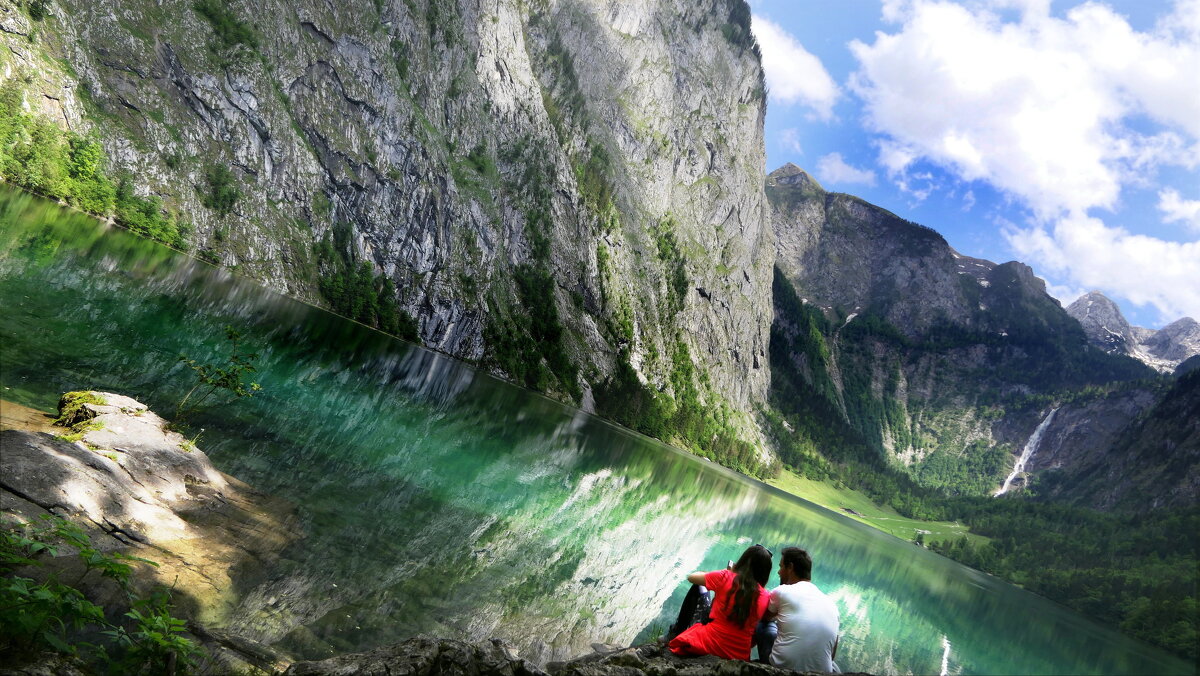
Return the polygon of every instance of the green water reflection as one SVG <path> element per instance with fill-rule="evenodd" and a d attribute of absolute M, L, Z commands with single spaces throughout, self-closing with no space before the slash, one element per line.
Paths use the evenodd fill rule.
<path fill-rule="evenodd" d="M 191 383 L 177 356 L 219 359 L 225 323 L 237 325 L 260 353 L 260 395 L 199 414 L 193 424 L 205 429 L 201 444 L 220 469 L 301 506 L 300 538 L 277 563 L 239 576 L 238 607 L 227 629 L 308 657 L 379 645 L 422 632 L 469 638 L 500 636 L 514 641 L 526 656 L 542 662 L 584 652 L 593 641 L 628 643 L 673 612 L 687 571 L 720 567 L 751 542 L 805 546 L 816 558 L 815 582 L 835 596 L 843 613 L 842 668 L 882 673 L 985 673 L 1195 673 L 1192 666 L 1112 632 L 1054 604 L 824 510 L 482 374 L 457 361 L 402 343 L 262 289 L 210 266 L 38 200 L 0 188 L 0 380 L 5 398 L 50 411 L 62 391 L 85 388 L 122 391 L 168 413 Z"/>

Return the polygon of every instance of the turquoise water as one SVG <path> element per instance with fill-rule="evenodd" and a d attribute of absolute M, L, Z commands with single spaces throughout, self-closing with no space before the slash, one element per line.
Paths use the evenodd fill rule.
<path fill-rule="evenodd" d="M 168 415 L 193 381 L 178 356 L 218 362 L 225 347 L 222 326 L 234 324 L 261 355 L 258 396 L 214 405 L 191 420 L 203 433 L 198 443 L 220 469 L 299 506 L 298 539 L 275 564 L 238 574 L 237 609 L 227 629 L 309 658 L 389 643 L 421 632 L 472 639 L 495 635 L 513 641 L 527 657 L 542 662 L 585 652 L 592 642 L 628 643 L 664 624 L 684 592 L 683 577 L 689 571 L 720 568 L 750 543 L 804 546 L 815 558 L 814 582 L 838 601 L 843 623 L 838 662 L 844 670 L 895 673 L 1042 674 L 1196 673 L 1193 666 L 1106 629 L 1064 608 L 875 530 L 474 370 L 461 362 L 403 343 L 279 295 L 205 264 L 47 203 L 0 188 L 0 382 L 4 398 L 51 412 L 61 392 L 87 388 L 127 393 Z"/>

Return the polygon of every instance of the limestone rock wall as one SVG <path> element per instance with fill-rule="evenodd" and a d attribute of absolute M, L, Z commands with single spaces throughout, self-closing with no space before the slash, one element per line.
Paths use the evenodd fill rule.
<path fill-rule="evenodd" d="M 0 78 L 29 81 L 28 103 L 45 107 L 71 129 L 101 138 L 114 175 L 129 174 L 139 193 L 155 195 L 188 226 L 192 252 L 291 295 L 324 304 L 318 281 L 334 273 L 329 254 L 394 282 L 396 304 L 414 318 L 425 345 L 505 372 L 488 337 L 532 330 L 530 317 L 544 310 L 521 283 L 523 271 L 545 271 L 554 282 L 548 296 L 562 324 L 562 348 L 579 370 L 579 383 L 549 381 L 540 387 L 588 406 L 590 386 L 605 379 L 623 353 L 647 384 L 668 390 L 672 348 L 681 339 L 714 392 L 740 412 L 765 393 L 772 239 L 762 190 L 764 89 L 759 58 L 735 13 L 742 0 L 658 0 L 638 4 L 607 0 L 387 0 L 332 3 L 249 0 L 210 4 L 188 0 L 62 0 L 38 23 L 7 0 L 0 2 L 5 49 Z M 204 205 L 210 170 L 229 168 L 242 195 L 227 215 Z"/>

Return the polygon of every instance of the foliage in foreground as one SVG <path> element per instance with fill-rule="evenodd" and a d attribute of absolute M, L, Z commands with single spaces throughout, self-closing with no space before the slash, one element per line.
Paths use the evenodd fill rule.
<path fill-rule="evenodd" d="M 184 621 L 170 615 L 170 593 L 161 587 L 143 599 L 132 592 L 129 584 L 133 561 L 157 566 L 148 560 L 119 553 L 109 554 L 98 552 L 80 526 L 59 517 L 43 516 L 41 525 L 0 522 L 0 663 L 19 664 L 49 650 L 78 658 L 89 672 L 112 674 L 186 674 L 195 664 L 199 648 L 184 635 Z M 116 621 L 107 618 L 102 608 L 88 600 L 78 587 L 89 578 L 94 581 L 97 577 L 110 579 L 119 585 L 129 601 L 129 609 Z M 61 546 L 76 549 L 85 571 L 71 584 L 62 583 L 53 572 L 41 582 L 17 574 L 43 565 L 45 556 L 56 557 Z"/>

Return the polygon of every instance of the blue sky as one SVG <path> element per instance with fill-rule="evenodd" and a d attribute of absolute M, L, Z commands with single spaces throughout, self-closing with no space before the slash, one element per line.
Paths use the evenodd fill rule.
<path fill-rule="evenodd" d="M 958 252 L 999 262 L 1017 259 L 1032 266 L 1064 305 L 1096 288 L 1118 303 L 1131 323 L 1155 328 L 1186 315 L 1200 320 L 1200 0 L 750 0 L 769 89 L 766 138 L 768 172 L 789 161 L 808 170 L 828 189 L 854 194 L 942 233 Z"/>

